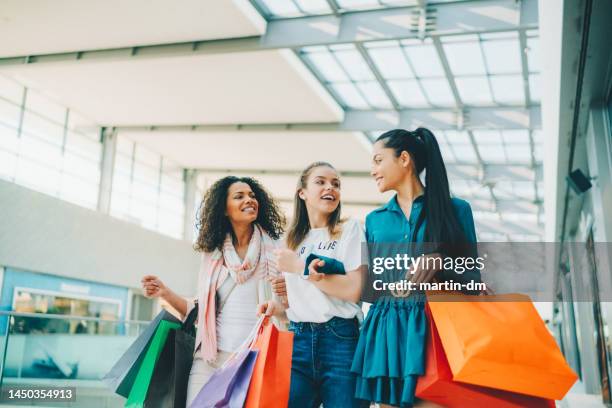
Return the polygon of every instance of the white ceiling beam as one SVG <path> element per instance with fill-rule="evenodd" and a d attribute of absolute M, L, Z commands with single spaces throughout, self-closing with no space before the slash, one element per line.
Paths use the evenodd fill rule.
<path fill-rule="evenodd" d="M 230 39 L 195 41 L 155 45 L 148 45 L 96 50 L 84 49 L 61 53 L 42 55 L 25 55 L 0 58 L 0 65 L 27 65 L 44 63 L 71 62 L 98 60 L 122 60 L 138 58 L 153 58 L 194 55 L 257 51 L 267 49 L 299 48 L 311 45 L 326 45 L 419 38 L 418 27 L 413 24 L 415 13 L 419 13 L 422 7 L 414 6 L 362 11 L 353 11 L 339 15 L 329 15 L 269 20 L 265 35 Z M 522 0 L 519 4 L 514 0 L 480 0 L 427 5 L 427 12 L 431 14 L 433 22 L 427 26 L 426 36 L 457 35 L 476 33 L 533 29 L 538 27 L 537 0 Z M 503 19 L 497 16 L 504 15 Z"/>

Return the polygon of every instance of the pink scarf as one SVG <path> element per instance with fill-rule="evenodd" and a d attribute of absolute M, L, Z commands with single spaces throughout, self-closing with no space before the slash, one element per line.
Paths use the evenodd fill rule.
<path fill-rule="evenodd" d="M 273 258 L 273 250 L 281 246 L 256 224 L 244 261 L 240 264 L 240 259 L 235 252 L 230 235 L 226 238 L 222 251 L 217 249 L 210 253 L 203 253 L 199 276 L 198 303 L 198 325 L 195 350 L 201 345 L 202 357 L 207 361 L 215 361 L 217 354 L 216 321 L 216 314 L 215 295 L 217 290 L 229 275 L 239 284 L 243 283 L 250 278 L 260 279 L 258 293 L 260 293 L 260 301 L 272 299 L 272 291 L 267 279 L 261 279 L 278 274 Z M 224 258 L 226 266 L 224 268 Z"/>

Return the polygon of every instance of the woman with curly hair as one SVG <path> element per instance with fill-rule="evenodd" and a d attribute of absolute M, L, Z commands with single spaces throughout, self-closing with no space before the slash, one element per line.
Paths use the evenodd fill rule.
<path fill-rule="evenodd" d="M 257 321 L 255 311 L 258 304 L 274 298 L 269 281 L 278 275 L 273 252 L 278 246 L 277 241 L 282 234 L 285 220 L 278 206 L 267 191 L 253 178 L 228 176 L 221 179 L 212 185 L 205 195 L 198 214 L 199 235 L 193 249 L 203 252 L 198 287 L 198 324 L 194 360 L 190 374 L 187 397 L 187 406 L 191 402 L 216 369 L 243 343 Z M 165 300 L 183 316 L 187 316 L 195 303 L 179 296 L 155 276 L 148 275 L 141 280 L 146 297 L 159 297 Z"/>

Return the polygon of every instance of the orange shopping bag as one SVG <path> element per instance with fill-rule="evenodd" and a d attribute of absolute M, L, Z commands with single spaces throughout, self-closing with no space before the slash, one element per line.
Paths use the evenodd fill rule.
<path fill-rule="evenodd" d="M 428 317 L 428 327 L 426 349 L 426 363 L 425 374 L 418 379 L 416 390 L 416 396 L 422 399 L 434 402 L 448 408 L 479 407 L 512 408 L 555 408 L 554 401 L 536 397 L 490 388 L 457 382 L 453 380 L 453 376 L 444 352 L 441 341 L 428 307 L 426 305 L 426 313 Z"/>
<path fill-rule="evenodd" d="M 523 295 L 498 295 L 477 297 L 464 295 L 436 295 L 428 294 L 428 303 L 455 381 L 488 387 L 550 399 L 561 400 L 577 379 L 576 375 L 566 362 L 554 339 L 548 330 L 529 298 Z"/>
<path fill-rule="evenodd" d="M 293 333 L 285 331 L 280 331 L 266 318 L 252 347 L 253 350 L 259 350 L 248 391 L 245 408 L 260 408 L 283 407 L 288 406 L 293 340 Z"/>

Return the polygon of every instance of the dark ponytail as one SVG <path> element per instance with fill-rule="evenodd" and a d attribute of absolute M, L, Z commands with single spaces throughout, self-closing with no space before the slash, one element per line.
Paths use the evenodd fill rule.
<path fill-rule="evenodd" d="M 437 243 L 445 247 L 450 244 L 465 242 L 465 236 L 458 221 L 451 199 L 447 174 L 445 166 L 438 143 L 432 132 L 425 128 L 419 128 L 412 132 L 401 129 L 397 129 L 389 131 L 380 136 L 377 141 L 384 140 L 386 148 L 393 148 L 398 158 L 403 150 L 410 154 L 415 166 L 415 172 L 418 177 L 425 169 L 426 173 L 425 179 L 424 210 L 420 214 L 415 227 L 416 232 L 427 218 L 424 238 L 426 242 Z"/>

